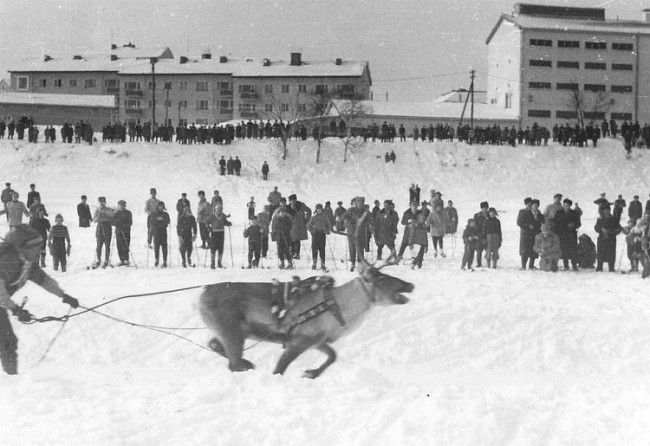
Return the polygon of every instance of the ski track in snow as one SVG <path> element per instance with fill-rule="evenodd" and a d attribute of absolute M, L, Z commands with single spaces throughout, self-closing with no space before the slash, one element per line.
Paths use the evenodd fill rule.
<path fill-rule="evenodd" d="M 29 182 L 35 182 L 51 217 L 61 211 L 71 232 L 72 254 L 66 275 L 48 270 L 66 290 L 88 307 L 121 295 L 227 281 L 286 279 L 295 274 L 310 276 L 309 260 L 300 260 L 296 271 L 242 270 L 246 203 L 253 195 L 260 211 L 274 185 L 286 196 L 293 192 L 312 208 L 318 202 L 342 200 L 346 206 L 352 196 L 364 194 L 367 202 L 393 198 L 400 214 L 406 208 L 408 187 L 414 181 L 422 187 L 421 200 L 433 188 L 444 191 L 443 200 L 452 199 L 460 214 L 459 233 L 484 199 L 499 210 L 505 238 L 498 270 L 461 272 L 462 242 L 446 238 L 447 259 L 435 259 L 428 252 L 421 272 L 402 266 L 388 268 L 388 272 L 416 284 L 409 305 L 375 308 L 358 330 L 334 344 L 339 360 L 316 381 L 301 379 L 302 371 L 323 361 L 323 354 L 311 350 L 296 360 L 282 378 L 271 374 L 282 347 L 248 341 L 245 356 L 258 367 L 254 372 L 230 374 L 222 357 L 171 336 L 121 324 L 89 313 L 70 320 L 42 364 L 34 367 L 61 324 L 14 325 L 19 339 L 21 376 L 0 375 L 0 437 L 3 445 L 108 444 L 330 445 L 499 444 L 646 444 L 650 428 L 650 307 L 647 283 L 636 276 L 587 271 L 550 273 L 519 271 L 517 213 L 525 196 L 539 197 L 545 207 L 559 191 L 580 204 L 584 212 L 582 231 L 594 238 L 595 199 L 605 190 L 611 202 L 619 192 L 629 201 L 635 193 L 644 200 L 650 190 L 650 166 L 640 150 L 628 162 L 618 141 L 603 140 L 599 148 L 475 146 L 453 143 L 369 143 L 363 151 L 351 151 L 348 164 L 342 162 L 343 144 L 337 139 L 323 141 L 321 165 L 314 164 L 315 143 L 290 141 L 288 159 L 283 162 L 278 142 L 238 141 L 229 146 L 187 146 L 145 143 L 72 145 L 0 141 L 0 175 L 26 198 Z M 175 202 L 185 190 L 195 211 L 197 190 L 219 190 L 232 220 L 234 266 L 227 250 L 224 259 L 228 269 L 215 272 L 203 268 L 205 250 L 194 254 L 198 268 L 181 270 L 175 232 Z M 139 268 L 85 270 L 94 257 L 94 231 L 77 228 L 76 205 L 84 192 L 93 208 L 99 195 L 106 195 L 110 206 L 123 197 L 134 214 L 131 249 Z M 181 327 L 202 327 L 196 304 L 200 290 L 122 300 L 100 309 L 110 315 L 145 324 Z M 172 269 L 150 269 L 154 255 L 146 249 L 145 201 L 150 187 L 156 187 L 172 218 L 169 236 Z M 37 316 L 66 314 L 67 307 L 30 283 L 14 297 L 30 296 L 27 308 Z M 221 177 L 215 160 L 237 154 L 243 162 L 242 177 Z M 330 273 L 340 282 L 356 277 L 327 250 Z M 186 330 L 176 332 L 204 346 L 210 335 L 208 330 Z M 345 240 L 335 235 L 328 240 L 337 259 L 345 258 Z M 270 163 L 270 182 L 260 181 L 259 168 L 265 159 Z M 398 162 L 385 164 L 383 154 L 393 149 Z M 309 257 L 310 243 L 303 243 L 303 257 Z M 622 255 L 625 241 L 618 237 L 618 250 Z M 621 269 L 630 267 L 624 254 Z M 0 232 L 8 230 L 3 217 Z"/>

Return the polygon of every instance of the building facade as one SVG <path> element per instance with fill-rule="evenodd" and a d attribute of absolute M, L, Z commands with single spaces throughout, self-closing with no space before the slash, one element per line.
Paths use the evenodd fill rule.
<path fill-rule="evenodd" d="M 301 53 L 291 53 L 290 61 L 274 60 L 233 59 L 225 56 L 215 58 L 207 51 L 197 58 L 181 57 L 176 59 L 169 48 L 142 51 L 130 43 L 122 47 L 113 46 L 110 54 L 80 55 L 57 59 L 47 56 L 11 70 L 11 84 L 15 92 L 84 95 L 115 95 L 117 107 L 115 119 L 124 122 L 150 121 L 155 119 L 156 123 L 211 125 L 233 120 L 264 119 L 277 119 L 290 120 L 309 115 L 311 106 L 318 94 L 325 92 L 335 92 L 341 97 L 369 99 L 371 80 L 368 62 L 336 60 L 326 61 L 303 61 Z"/>
<path fill-rule="evenodd" d="M 650 122 L 650 71 L 650 21 L 629 21 L 607 20 L 603 8 L 580 8 L 517 4 L 513 14 L 503 14 L 487 39 L 488 53 L 488 102 L 500 108 L 511 109 L 519 116 L 520 125 L 524 128 L 535 124 L 551 127 L 555 124 L 599 122 L 603 120 Z"/>

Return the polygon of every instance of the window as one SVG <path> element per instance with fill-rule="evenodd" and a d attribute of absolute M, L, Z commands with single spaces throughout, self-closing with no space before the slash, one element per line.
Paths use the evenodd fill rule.
<path fill-rule="evenodd" d="M 612 64 L 611 67 L 612 70 L 623 71 L 632 71 L 633 69 L 633 65 L 631 64 Z"/>
<path fill-rule="evenodd" d="M 54 86 L 58 88 L 61 88 L 62 86 L 62 79 L 55 79 L 54 82 Z"/>
<path fill-rule="evenodd" d="M 164 89 L 167 90 L 172 90 L 172 82 L 164 82 Z"/>
<path fill-rule="evenodd" d="M 602 84 L 585 84 L 584 86 L 584 90 L 587 91 L 599 92 L 600 91 L 606 91 L 606 85 Z"/>
<path fill-rule="evenodd" d="M 604 112 L 585 112 L 584 115 L 585 119 L 594 120 L 602 120 L 606 117 Z"/>
<path fill-rule="evenodd" d="M 532 89 L 551 89 L 551 83 L 549 82 L 529 82 L 529 88 Z"/>
<path fill-rule="evenodd" d="M 565 119 L 577 119 L 578 116 L 576 111 L 562 111 L 558 110 L 557 112 L 556 110 L 556 118 Z"/>
<path fill-rule="evenodd" d="M 118 80 L 114 79 L 106 79 L 104 82 L 105 87 L 110 88 L 118 87 L 119 83 L 118 84 Z"/>
<path fill-rule="evenodd" d="M 208 82 L 202 81 L 196 83 L 196 91 L 199 92 L 204 92 L 208 91 Z"/>
<path fill-rule="evenodd" d="M 635 49 L 634 48 L 633 44 L 629 43 L 612 43 L 612 49 L 614 50 L 627 51 L 632 51 Z"/>
<path fill-rule="evenodd" d="M 529 61 L 529 65 L 533 67 L 552 67 L 552 62 L 549 60 L 538 60 L 532 59 Z"/>
<path fill-rule="evenodd" d="M 624 85 L 612 85 L 611 88 L 611 92 L 616 93 L 632 93 L 633 89 L 632 86 Z"/>
<path fill-rule="evenodd" d="M 245 85 L 240 85 L 238 86 L 240 94 L 242 99 L 257 99 L 256 88 L 255 90 L 255 85 L 247 84 L 243 84 Z"/>
<path fill-rule="evenodd" d="M 585 48 L 588 49 L 606 49 L 607 47 L 606 42 L 600 41 L 589 41 L 585 42 Z"/>
<path fill-rule="evenodd" d="M 575 61 L 558 61 L 557 63 L 557 67 L 560 68 L 564 68 L 579 69 L 579 62 Z"/>
<path fill-rule="evenodd" d="M 96 88 L 96 80 L 94 79 L 86 79 L 84 82 L 84 88 Z"/>
<path fill-rule="evenodd" d="M 128 90 L 140 90 L 140 83 L 138 82 L 126 82 L 125 85 L 125 89 Z"/>
<path fill-rule="evenodd" d="M 612 112 L 611 115 L 611 119 L 617 120 L 630 121 L 632 120 L 632 113 Z"/>
<path fill-rule="evenodd" d="M 153 83 L 154 82 L 150 81 L 148 83 L 148 88 L 149 90 L 153 90 Z"/>
<path fill-rule="evenodd" d="M 528 117 L 546 118 L 550 118 L 551 114 L 550 110 L 528 110 Z"/>
<path fill-rule="evenodd" d="M 47 86 L 47 80 L 45 79 L 40 79 L 39 82 L 39 86 L 42 88 L 46 88 Z"/>
<path fill-rule="evenodd" d="M 125 100 L 125 108 L 131 110 L 141 109 L 140 108 L 140 101 L 138 100 Z"/>
<path fill-rule="evenodd" d="M 172 106 L 172 101 L 170 100 L 165 100 L 164 102 L 164 106 L 168 108 Z"/>
<path fill-rule="evenodd" d="M 512 108 L 512 93 L 506 93 L 504 98 L 504 102 L 505 106 L 504 107 L 505 109 L 509 109 Z"/>
<path fill-rule="evenodd" d="M 208 100 L 197 100 L 196 103 L 196 109 L 199 110 L 208 110 Z"/>
<path fill-rule="evenodd" d="M 281 92 L 284 94 L 288 94 L 289 92 L 289 85 L 287 84 L 283 84 L 281 87 Z"/>
<path fill-rule="evenodd" d="M 179 101 L 178 105 L 180 109 L 181 108 L 187 108 L 187 100 L 181 100 L 183 101 Z"/>
<path fill-rule="evenodd" d="M 551 47 L 552 45 L 552 40 L 538 39 L 530 39 L 530 45 L 533 46 L 540 46 Z"/>
<path fill-rule="evenodd" d="M 77 79 L 72 78 L 70 79 L 69 80 L 69 87 L 74 88 L 78 87 L 77 86 Z"/>
<path fill-rule="evenodd" d="M 222 96 L 232 96 L 233 94 L 233 86 L 231 82 L 218 82 L 218 87 Z"/>
<path fill-rule="evenodd" d="M 264 89 L 265 94 L 270 95 L 274 94 L 273 93 L 273 85 L 266 85 L 265 84 Z"/>
<path fill-rule="evenodd" d="M 187 90 L 187 81 L 181 81 L 179 85 L 180 90 Z"/>
<path fill-rule="evenodd" d="M 298 112 L 306 113 L 307 112 L 307 108 L 306 104 L 298 104 Z"/>
<path fill-rule="evenodd" d="M 298 87 L 298 93 L 306 93 L 307 91 L 307 85 L 303 84 L 299 84 Z"/>
<path fill-rule="evenodd" d="M 18 76 L 17 79 L 17 89 L 20 90 L 27 90 L 28 88 L 28 77 L 24 76 Z"/>
<path fill-rule="evenodd" d="M 585 62 L 585 69 L 591 69 L 604 70 L 606 69 L 606 65 L 605 63 Z"/>
<path fill-rule="evenodd" d="M 280 107 L 282 113 L 283 112 L 289 112 L 289 104 L 283 103 L 282 103 Z"/>
<path fill-rule="evenodd" d="M 273 104 L 271 103 L 266 103 L 265 106 L 265 112 L 269 113 L 273 112 Z"/>
<path fill-rule="evenodd" d="M 580 42 L 578 41 L 573 41 L 559 40 L 558 43 L 558 47 L 561 48 L 580 48 Z"/>
<path fill-rule="evenodd" d="M 326 94 L 328 90 L 328 86 L 324 84 L 319 84 L 321 85 L 316 85 L 315 90 L 315 94 L 320 95 Z"/>
<path fill-rule="evenodd" d="M 577 83 L 557 83 L 556 85 L 556 89 L 559 90 L 571 90 L 576 91 L 579 89 Z"/>
<path fill-rule="evenodd" d="M 226 114 L 231 115 L 233 112 L 233 101 L 224 100 L 218 102 L 219 107 L 220 111 L 220 114 Z"/>

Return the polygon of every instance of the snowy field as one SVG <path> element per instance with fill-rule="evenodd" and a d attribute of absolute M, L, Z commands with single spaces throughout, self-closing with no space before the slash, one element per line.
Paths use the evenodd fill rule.
<path fill-rule="evenodd" d="M 369 144 L 344 165 L 340 141 L 325 141 L 321 165 L 314 164 L 315 148 L 311 142 L 290 143 L 289 158 L 283 162 L 275 142 L 239 141 L 228 147 L 133 143 L 118 145 L 27 144 L 2 140 L 0 144 L 0 184 L 9 180 L 25 201 L 29 183 L 35 182 L 51 217 L 62 212 L 71 231 L 72 249 L 68 274 L 52 273 L 62 287 L 88 307 L 121 295 L 226 281 L 285 279 L 291 274 L 310 275 L 307 259 L 298 262 L 298 271 L 241 270 L 246 202 L 254 195 L 259 209 L 275 184 L 285 196 L 294 193 L 309 205 L 364 195 L 367 200 L 394 198 L 400 215 L 406 209 L 409 183 L 419 183 L 424 199 L 432 187 L 444 191 L 443 200 L 452 199 L 460 213 L 460 231 L 484 199 L 499 210 L 505 238 L 498 270 L 461 272 L 462 243 L 446 238 L 447 259 L 426 256 L 421 272 L 402 266 L 387 268 L 387 272 L 416 284 L 409 305 L 376 308 L 356 332 L 334 344 L 339 360 L 316 381 L 301 378 L 302 371 L 323 362 L 322 354 L 311 351 L 297 359 L 282 377 L 271 374 L 282 347 L 248 341 L 245 355 L 258 369 L 246 373 L 230 374 L 224 359 L 184 340 L 88 314 L 70 320 L 43 362 L 37 364 L 61 324 L 14 325 L 19 338 L 20 376 L 0 375 L 1 445 L 194 445 L 356 445 L 647 444 L 650 433 L 650 304 L 647 282 L 636 276 L 587 271 L 550 273 L 519 271 L 517 213 L 525 196 L 539 197 L 544 208 L 558 191 L 578 202 L 584 210 L 582 231 L 594 238 L 595 199 L 604 191 L 612 202 L 620 192 L 629 201 L 636 192 L 644 203 L 650 191 L 650 155 L 635 151 L 633 160 L 626 160 L 620 143 L 605 140 L 599 148 L 469 146 L 453 143 Z M 150 187 L 156 187 L 175 221 L 175 201 L 186 191 L 195 210 L 197 190 L 219 190 L 234 223 L 232 241 L 233 267 L 227 250 L 224 271 L 204 270 L 202 249 L 195 269 L 180 269 L 174 228 L 170 228 L 171 269 L 148 269 L 144 205 Z M 87 194 L 92 208 L 98 195 L 107 196 L 109 206 L 124 198 L 134 213 L 132 251 L 138 267 L 86 271 L 94 256 L 94 231 L 77 228 L 76 209 L 80 194 Z M 201 328 L 197 290 L 121 301 L 103 308 L 108 314 L 149 325 Z M 30 296 L 27 308 L 37 316 L 66 314 L 66 305 L 29 284 L 14 297 Z M 216 173 L 219 156 L 239 156 L 243 162 L 242 177 L 221 177 Z M 329 268 L 339 284 L 353 277 L 328 251 Z M 210 333 L 202 329 L 176 332 L 204 346 Z M 330 236 L 335 258 L 344 258 L 344 240 Z M 271 167 L 270 182 L 261 181 L 260 167 L 265 159 Z M 398 162 L 385 165 L 382 154 L 394 148 Z M 625 254 L 617 268 L 629 269 Z M 622 235 L 618 240 L 620 254 L 625 246 Z M 3 217 L 0 232 L 8 230 Z"/>

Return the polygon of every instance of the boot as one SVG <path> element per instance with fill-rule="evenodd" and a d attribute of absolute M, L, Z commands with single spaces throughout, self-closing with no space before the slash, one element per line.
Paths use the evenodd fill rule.
<path fill-rule="evenodd" d="M 497 267 L 497 259 L 495 259 L 491 262 L 493 262 L 493 269 L 496 269 Z"/>
<path fill-rule="evenodd" d="M 487 267 L 488 269 L 491 268 L 491 261 L 488 257 L 486 260 Z"/>
<path fill-rule="evenodd" d="M 0 356 L 0 360 L 2 367 L 6 374 L 11 375 L 17 375 L 18 373 L 17 364 L 18 366 L 17 355 L 14 351 L 11 353 L 6 353 Z"/>
<path fill-rule="evenodd" d="M 352 262 L 350 270 L 352 272 L 354 272 L 355 268 L 355 264 L 356 263 Z"/>
<path fill-rule="evenodd" d="M 312 270 L 316 270 L 317 269 L 316 262 L 317 261 L 313 261 L 312 266 Z"/>
<path fill-rule="evenodd" d="M 285 264 L 284 260 L 281 260 L 280 263 L 279 268 L 281 269 L 285 269 Z"/>
<path fill-rule="evenodd" d="M 222 255 L 223 254 L 219 253 L 217 263 L 218 268 L 223 268 L 222 263 Z"/>
<path fill-rule="evenodd" d="M 446 258 L 446 253 L 445 255 L 444 251 L 441 250 L 441 258 Z"/>
<path fill-rule="evenodd" d="M 61 272 L 65 273 L 66 271 L 66 265 L 67 264 L 63 263 L 61 265 Z"/>
<path fill-rule="evenodd" d="M 157 267 L 158 267 L 159 263 L 159 261 L 160 260 L 156 259 L 155 260 L 154 266 Z"/>

